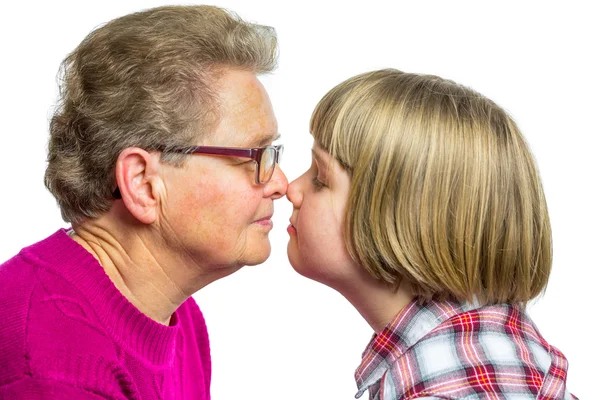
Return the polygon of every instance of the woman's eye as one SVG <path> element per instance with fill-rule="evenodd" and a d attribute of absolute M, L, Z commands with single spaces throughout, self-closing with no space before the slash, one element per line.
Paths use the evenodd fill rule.
<path fill-rule="evenodd" d="M 326 185 L 322 182 L 318 180 L 318 177 L 314 177 L 312 181 L 315 188 L 318 190 L 324 187 L 326 187 Z"/>
<path fill-rule="evenodd" d="M 247 164 L 252 163 L 255 161 L 251 159 L 249 160 L 243 160 L 235 164 L 236 165 L 243 165 Z"/>

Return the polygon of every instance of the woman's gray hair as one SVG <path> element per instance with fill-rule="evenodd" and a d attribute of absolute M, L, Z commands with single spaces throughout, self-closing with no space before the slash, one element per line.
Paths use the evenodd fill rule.
<path fill-rule="evenodd" d="M 150 150 L 164 147 L 193 145 L 220 120 L 214 83 L 224 69 L 243 69 L 259 74 L 273 71 L 277 61 L 277 38 L 273 28 L 245 22 L 235 14 L 214 6 L 166 6 L 135 13 L 113 20 L 90 33 L 83 41 L 62 63 L 59 104 L 51 120 L 45 185 L 58 201 L 64 221 L 78 222 L 88 218 L 97 218 L 112 207 L 111 193 L 116 185 L 114 171 L 116 160 L 123 149 L 134 146 Z M 184 155 L 163 154 L 162 161 L 182 165 Z"/>

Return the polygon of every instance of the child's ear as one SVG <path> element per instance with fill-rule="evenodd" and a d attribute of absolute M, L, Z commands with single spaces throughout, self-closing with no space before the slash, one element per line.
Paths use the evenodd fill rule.
<path fill-rule="evenodd" d="M 147 151 L 136 147 L 130 147 L 123 150 L 117 159 L 115 171 L 118 188 L 124 205 L 131 214 L 133 216 L 142 223 L 149 224 L 153 223 L 157 216 L 158 209 L 157 207 L 158 203 L 157 192 L 153 186 L 157 185 L 160 178 L 157 173 L 160 161 L 158 155 L 148 153 Z"/>

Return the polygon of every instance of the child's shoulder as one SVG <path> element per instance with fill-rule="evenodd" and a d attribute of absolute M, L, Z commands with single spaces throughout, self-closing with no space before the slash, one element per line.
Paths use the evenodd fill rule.
<path fill-rule="evenodd" d="M 565 390 L 566 372 L 566 360 L 560 352 L 545 341 L 525 311 L 520 306 L 503 304 L 473 308 L 457 314 L 443 322 L 416 343 L 396 360 L 387 373 L 393 382 L 410 382 L 409 386 L 397 388 L 402 393 L 418 391 L 424 394 L 465 398 L 485 392 L 534 398 L 541 390 L 554 390 L 553 397 L 547 398 L 562 398 Z M 562 370 L 558 377 L 551 371 Z M 549 381 L 555 382 L 550 389 Z"/>

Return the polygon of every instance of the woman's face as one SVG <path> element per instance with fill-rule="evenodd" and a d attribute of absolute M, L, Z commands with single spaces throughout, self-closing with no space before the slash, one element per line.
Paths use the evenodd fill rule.
<path fill-rule="evenodd" d="M 269 182 L 263 185 L 255 184 L 255 163 L 248 159 L 194 154 L 183 168 L 164 165 L 165 197 L 161 222 L 163 236 L 167 238 L 170 251 L 187 254 L 205 268 L 216 269 L 227 267 L 259 264 L 266 260 L 270 252 L 269 233 L 272 228 L 273 202 L 284 195 L 287 187 L 287 179 L 278 166 Z M 277 134 L 277 124 L 268 95 L 253 73 L 242 71 L 229 71 L 220 79 L 219 102 L 222 112 L 220 121 L 213 134 L 202 144 L 216 146 L 239 147 L 259 147 L 272 144 Z"/>
<path fill-rule="evenodd" d="M 352 260 L 346 248 L 343 232 L 345 211 L 350 189 L 351 178 L 349 172 L 345 170 L 337 160 L 332 157 L 315 142 L 312 151 L 312 164 L 304 174 L 289 184 L 286 196 L 293 206 L 293 211 L 288 229 L 290 236 L 288 247 L 288 257 L 293 268 L 302 275 L 330 286 L 336 288 L 341 281 L 346 280 L 356 264 Z"/>

